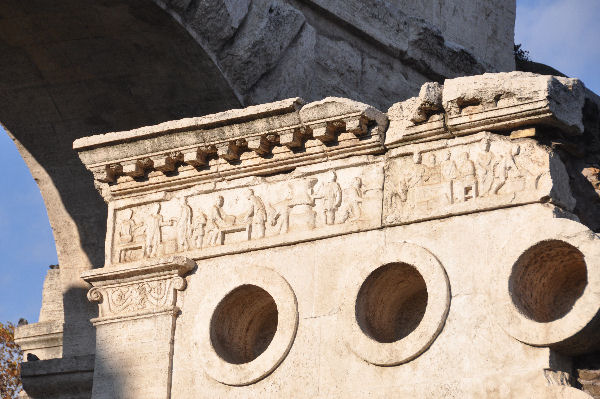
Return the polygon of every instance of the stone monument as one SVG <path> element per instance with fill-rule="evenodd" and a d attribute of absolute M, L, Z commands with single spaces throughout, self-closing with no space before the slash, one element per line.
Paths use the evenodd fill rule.
<path fill-rule="evenodd" d="M 25 351 L 43 360 L 23 363 L 25 398 L 388 398 L 589 398 L 593 394 L 595 371 L 580 362 L 600 350 L 600 100 L 577 79 L 507 71 L 441 79 L 419 86 L 412 97 L 402 96 L 385 112 L 356 100 L 332 96 L 316 101 L 294 98 L 78 139 L 72 144 L 107 206 L 104 262 L 79 274 L 97 314 L 92 318 L 94 346 L 67 355 L 64 350 L 68 312 L 53 308 L 61 291 L 56 269 L 47 274 L 40 322 L 19 328 L 17 338 Z M 311 1 L 311 10 L 335 8 L 338 17 L 369 31 L 370 27 L 357 20 L 355 1 L 346 9 L 333 7 L 335 2 Z M 469 50 L 506 70 L 506 59 L 481 50 L 488 38 L 479 37 Z M 465 38 L 464 32 L 446 26 L 444 37 Z M 425 12 L 412 2 L 401 2 L 412 12 Z M 385 29 L 370 32 L 386 41 Z M 193 26 L 202 41 L 203 26 Z M 410 66 L 409 52 L 399 57 Z M 267 87 L 251 86 L 254 95 Z M 172 13 L 177 1 L 164 6 Z"/>

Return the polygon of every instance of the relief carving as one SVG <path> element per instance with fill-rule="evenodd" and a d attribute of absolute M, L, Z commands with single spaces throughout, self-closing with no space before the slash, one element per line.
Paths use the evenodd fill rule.
<path fill-rule="evenodd" d="M 350 187 L 343 191 L 342 197 L 343 199 L 339 222 L 344 223 L 347 221 L 353 222 L 359 220 L 362 215 L 362 204 L 363 200 L 362 181 L 360 177 L 355 177 L 352 181 L 352 183 Z"/>
<path fill-rule="evenodd" d="M 147 311 L 154 311 L 166 309 L 175 305 L 176 296 L 174 291 L 185 289 L 186 284 L 185 279 L 178 277 L 172 277 L 163 279 L 148 280 L 103 287 L 94 287 L 88 293 L 88 300 L 95 302 L 99 302 L 99 318 L 121 316 Z"/>
<path fill-rule="evenodd" d="M 113 247 L 113 263 L 124 263 L 176 253 L 201 250 L 248 241 L 256 241 L 267 239 L 285 241 L 288 234 L 324 229 L 343 229 L 380 220 L 383 182 L 383 171 L 381 167 L 368 167 L 368 184 L 365 188 L 362 168 L 344 172 L 330 170 L 303 177 L 250 187 L 242 187 L 217 193 L 174 195 L 168 200 L 118 210 L 114 216 L 116 225 Z"/>
<path fill-rule="evenodd" d="M 145 238 L 144 257 L 146 258 L 155 257 L 158 253 L 159 246 L 162 242 L 162 227 L 172 225 L 172 221 L 164 221 L 163 217 L 160 213 L 161 207 L 161 203 L 155 203 L 151 208 L 150 214 L 146 218 L 144 225 L 145 231 Z"/>
<path fill-rule="evenodd" d="M 479 140 L 437 149 L 416 149 L 412 157 L 407 156 L 390 160 L 386 167 L 386 189 L 384 205 L 384 220 L 388 223 L 400 223 L 483 209 L 522 201 L 527 202 L 541 199 L 541 194 L 537 191 L 547 188 L 551 178 L 549 171 L 549 157 L 547 152 L 530 142 L 526 142 L 519 144 L 502 139 L 492 140 L 486 135 Z"/>
<path fill-rule="evenodd" d="M 340 185 L 336 180 L 337 178 L 336 172 L 332 171 L 327 174 L 326 180 L 317 191 L 318 193 L 314 198 L 323 199 L 323 211 L 325 218 L 325 223 L 332 226 L 335 222 L 335 215 L 337 210 L 340 206 L 342 201 L 342 191 Z"/>

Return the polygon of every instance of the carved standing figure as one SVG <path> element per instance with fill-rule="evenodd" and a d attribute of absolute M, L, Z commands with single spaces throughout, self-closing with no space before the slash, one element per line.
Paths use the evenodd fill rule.
<path fill-rule="evenodd" d="M 512 171 L 518 173 L 518 168 L 515 162 L 513 152 L 509 147 L 501 157 L 495 164 L 494 169 L 494 184 L 492 190 L 493 194 L 498 194 L 499 190 L 504 186 L 508 178 Z"/>
<path fill-rule="evenodd" d="M 323 210 L 325 217 L 325 221 L 327 225 L 331 225 L 335 223 L 335 214 L 338 208 L 340 207 L 342 199 L 342 193 L 341 188 L 337 181 L 337 176 L 334 171 L 330 171 L 327 176 L 325 182 L 318 191 L 316 198 L 323 198 Z"/>
<path fill-rule="evenodd" d="M 201 249 L 203 248 L 203 245 L 205 233 L 205 228 L 207 224 L 207 220 L 206 215 L 201 211 L 198 216 L 194 218 L 193 227 L 192 240 L 196 248 Z"/>
<path fill-rule="evenodd" d="M 146 236 L 145 239 L 144 256 L 147 258 L 156 256 L 160 245 L 162 241 L 162 234 L 161 227 L 173 225 L 171 221 L 164 221 L 163 217 L 160 213 L 161 206 L 159 202 L 151 206 L 150 213 L 146 219 L 145 223 L 145 232 Z"/>
<path fill-rule="evenodd" d="M 180 252 L 188 250 L 190 246 L 188 241 L 191 235 L 192 211 L 191 207 L 187 203 L 187 198 L 183 197 L 179 199 L 180 211 L 179 217 L 176 221 L 176 235 L 178 251 Z"/>
<path fill-rule="evenodd" d="M 407 173 L 407 181 L 409 188 L 417 187 L 423 184 L 424 180 L 426 180 L 427 171 L 427 167 L 422 163 L 422 154 L 416 151 L 413 155 L 412 159 L 414 166 L 411 167 Z"/>
<path fill-rule="evenodd" d="M 431 152 L 427 152 L 429 153 L 424 154 L 422 158 L 422 166 L 424 167 L 424 171 L 423 180 L 429 184 L 434 184 L 439 183 L 440 177 L 440 173 L 435 154 Z"/>
<path fill-rule="evenodd" d="M 263 238 L 265 235 L 265 226 L 267 219 L 265 207 L 260 197 L 256 196 L 251 188 L 245 191 L 245 197 L 248 202 L 248 209 L 244 218 L 247 228 L 250 231 L 249 238 Z"/>
<path fill-rule="evenodd" d="M 494 156 L 490 151 L 490 139 L 486 137 L 480 141 L 480 150 L 477 156 L 476 163 L 476 171 L 478 179 L 478 196 L 485 196 L 490 193 L 494 180 Z"/>
<path fill-rule="evenodd" d="M 288 186 L 283 200 L 278 202 L 274 204 L 270 204 L 269 207 L 270 208 L 269 215 L 270 224 L 275 227 L 275 232 L 278 234 L 286 234 L 289 230 L 289 217 L 290 213 L 292 198 L 292 189 L 289 184 Z"/>
<path fill-rule="evenodd" d="M 462 183 L 462 189 L 460 194 L 462 201 L 466 201 L 473 198 L 477 197 L 477 188 L 476 173 L 475 166 L 473 161 L 469 159 L 469 154 L 466 152 L 464 152 L 459 155 L 457 162 L 457 167 L 459 175 L 459 178 Z"/>
<path fill-rule="evenodd" d="M 440 164 L 444 195 L 448 204 L 452 204 L 454 201 L 454 183 L 458 176 L 458 172 L 456 164 L 451 158 L 451 154 L 450 151 L 445 151 L 443 154 L 441 163 Z"/>
<path fill-rule="evenodd" d="M 362 193 L 362 181 L 360 177 L 355 177 L 352 181 L 351 186 L 343 192 L 344 203 L 341 209 L 341 217 L 338 223 L 345 223 L 347 220 L 351 222 L 356 221 L 361 217 L 362 211 L 363 194 Z"/>
<path fill-rule="evenodd" d="M 119 239 L 120 243 L 125 244 L 133 242 L 134 234 L 136 230 L 144 224 L 136 224 L 132 217 L 133 215 L 133 209 L 125 209 L 123 212 L 124 218 L 121 222 L 119 226 Z"/>
<path fill-rule="evenodd" d="M 544 164 L 536 155 L 536 150 L 533 142 L 526 142 L 516 146 L 519 148 L 518 155 L 516 153 L 514 158 L 520 175 L 524 176 L 526 180 L 526 185 L 524 189 L 533 190 L 538 188 L 539 180 L 543 176 Z"/>

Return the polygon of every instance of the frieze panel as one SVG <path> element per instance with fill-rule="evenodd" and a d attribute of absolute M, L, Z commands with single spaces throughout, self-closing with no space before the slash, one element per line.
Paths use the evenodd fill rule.
<path fill-rule="evenodd" d="M 388 160 L 385 170 L 384 223 L 399 224 L 519 204 L 549 200 L 561 203 L 568 208 L 575 205 L 567 187 L 561 191 L 560 183 L 565 182 L 566 172 L 561 162 L 547 150 L 529 140 L 515 142 L 501 136 L 485 133 L 470 137 L 414 146 L 411 154 Z"/>
<path fill-rule="evenodd" d="M 189 257 L 200 257 L 221 253 L 223 248 L 244 245 L 270 246 L 305 238 L 310 239 L 380 226 L 383 191 L 383 165 L 379 164 L 341 169 L 328 169 L 288 178 L 284 174 L 276 181 L 244 186 L 227 190 L 200 193 L 194 192 L 194 188 L 171 193 L 163 200 L 117 209 L 113 216 L 114 223 L 111 254 L 113 264 L 133 262 L 178 253 L 194 253 Z"/>

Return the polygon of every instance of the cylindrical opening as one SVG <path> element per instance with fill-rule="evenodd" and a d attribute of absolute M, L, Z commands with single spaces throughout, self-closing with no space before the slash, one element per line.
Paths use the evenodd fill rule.
<path fill-rule="evenodd" d="M 539 243 L 531 247 L 522 254 L 513 266 L 509 281 L 509 290 L 513 303 L 524 316 L 534 321 L 542 323 L 555 321 L 565 316 L 572 308 L 583 293 L 587 284 L 587 269 L 583 254 L 575 247 L 565 242 L 557 240 L 548 240 Z"/>
<path fill-rule="evenodd" d="M 278 311 L 275 301 L 268 292 L 258 286 L 250 285 L 243 285 L 238 287 L 225 296 L 218 305 L 213 314 L 210 327 L 210 334 L 213 347 L 219 356 L 224 360 L 233 364 L 241 364 L 251 362 L 266 350 L 273 338 L 277 330 L 278 320 Z"/>
<path fill-rule="evenodd" d="M 362 331 L 373 339 L 381 343 L 389 343 L 397 341 L 407 336 L 417 328 L 423 318 L 427 306 L 428 296 L 426 284 L 423 278 L 416 268 L 406 263 L 392 263 L 378 268 L 371 273 L 360 288 L 355 305 L 356 319 Z"/>

